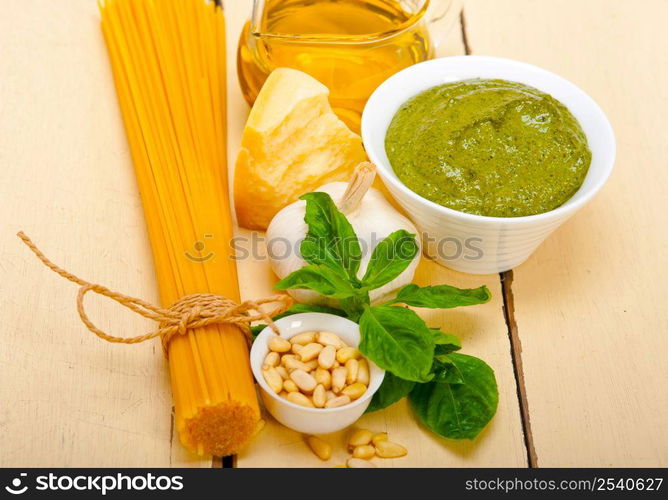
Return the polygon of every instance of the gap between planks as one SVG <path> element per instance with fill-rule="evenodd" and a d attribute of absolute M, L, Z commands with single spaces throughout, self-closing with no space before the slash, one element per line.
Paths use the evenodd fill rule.
<path fill-rule="evenodd" d="M 464 46 L 464 50 L 466 55 L 471 55 L 472 51 L 470 46 L 466 29 L 466 21 L 464 9 L 462 6 L 459 17 L 461 34 L 463 46 Z"/>
<path fill-rule="evenodd" d="M 513 275 L 513 271 L 511 270 L 499 274 L 502 288 L 504 316 L 508 330 L 508 335 L 511 348 L 511 356 L 516 383 L 517 394 L 520 410 L 520 414 L 525 446 L 527 454 L 527 463 L 529 468 L 533 468 L 538 467 L 538 461 L 533 439 L 531 428 L 527 395 L 526 391 L 521 354 L 522 348 L 514 313 L 514 299 L 512 289 Z"/>

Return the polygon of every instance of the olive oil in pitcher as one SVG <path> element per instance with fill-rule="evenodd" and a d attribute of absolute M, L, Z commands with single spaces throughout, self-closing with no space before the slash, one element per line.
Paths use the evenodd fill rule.
<path fill-rule="evenodd" d="M 391 75 L 406 67 L 430 58 L 432 49 L 423 16 L 429 4 L 428 0 L 405 1 L 389 0 L 256 0 L 253 18 L 245 25 L 240 39 L 238 57 L 238 72 L 242 90 L 247 101 L 252 104 L 269 73 L 277 67 L 288 67 L 304 71 L 320 81 L 330 89 L 330 101 L 337 114 L 355 130 L 359 130 L 360 116 L 367 99 L 376 87 Z"/>

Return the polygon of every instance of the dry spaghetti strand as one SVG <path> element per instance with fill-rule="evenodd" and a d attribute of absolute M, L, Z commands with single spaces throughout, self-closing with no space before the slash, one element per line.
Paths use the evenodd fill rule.
<path fill-rule="evenodd" d="M 143 205 L 158 281 L 162 306 L 166 310 L 183 297 L 207 294 L 225 297 L 235 303 L 240 302 L 236 266 L 228 248 L 232 233 L 226 161 L 225 36 L 223 11 L 211 2 L 200 0 L 103 0 L 100 5 L 102 26 Z M 200 454 L 226 455 L 238 452 L 256 430 L 260 415 L 248 359 L 248 350 L 243 330 L 234 324 L 207 324 L 189 325 L 186 334 L 172 337 L 168 349 L 177 428 L 184 446 Z"/>

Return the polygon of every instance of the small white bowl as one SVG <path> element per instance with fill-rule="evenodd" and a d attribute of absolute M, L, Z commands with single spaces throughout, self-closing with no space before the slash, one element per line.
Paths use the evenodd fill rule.
<path fill-rule="evenodd" d="M 282 424 L 296 431 L 309 434 L 324 434 L 339 431 L 351 425 L 360 418 L 369 405 L 373 395 L 381 385 L 385 372 L 367 358 L 370 370 L 370 383 L 364 395 L 347 405 L 328 409 L 308 408 L 289 402 L 272 391 L 264 379 L 261 368 L 269 350 L 267 345 L 268 339 L 276 333 L 267 326 L 257 337 L 253 343 L 250 354 L 251 367 L 255 378 L 260 387 L 262 399 L 268 412 Z M 300 333 L 315 331 L 326 331 L 335 333 L 350 346 L 358 347 L 360 340 L 359 326 L 350 320 L 334 315 L 322 313 L 300 313 L 277 320 L 275 323 L 281 333 L 281 337 L 288 339 Z"/>
<path fill-rule="evenodd" d="M 367 102 L 362 118 L 362 136 L 366 151 L 391 194 L 406 211 L 421 232 L 424 253 L 440 263 L 455 270 L 478 274 L 485 274 L 506 271 L 524 262 L 549 234 L 587 203 L 605 183 L 611 172 L 615 161 L 615 140 L 612 128 L 604 113 L 591 97 L 570 82 L 546 70 L 521 62 L 502 58 L 478 56 L 458 56 L 431 60 L 411 66 L 395 74 L 378 87 Z M 502 79 L 527 84 L 553 96 L 567 107 L 579 122 L 587 137 L 592 156 L 591 165 L 581 188 L 563 205 L 549 212 L 530 216 L 507 218 L 473 215 L 447 208 L 424 198 L 406 187 L 396 175 L 387 157 L 384 144 L 387 128 L 400 106 L 410 98 L 429 88 L 442 84 L 471 78 Z"/>

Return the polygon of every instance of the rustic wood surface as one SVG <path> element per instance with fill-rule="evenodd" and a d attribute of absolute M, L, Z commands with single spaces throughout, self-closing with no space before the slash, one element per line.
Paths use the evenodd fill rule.
<path fill-rule="evenodd" d="M 668 159 L 668 131 L 665 122 L 668 111 L 668 66 L 665 52 L 668 47 L 668 2 L 661 0 L 634 2 L 599 0 L 573 1 L 474 0 L 466 5 L 466 24 L 471 53 L 510 57 L 540 65 L 573 81 L 596 99 L 608 115 L 617 137 L 617 163 L 609 182 L 593 202 L 552 235 L 528 262 L 514 270 L 512 286 L 517 330 L 523 350 L 522 359 L 532 433 L 539 466 L 668 466 L 668 361 L 668 310 L 664 291 L 668 280 Z"/>
<path fill-rule="evenodd" d="M 668 45 L 668 2 L 645 0 L 641 5 L 620 0 L 553 1 L 509 0 L 468 0 L 461 19 L 439 50 L 443 55 L 467 53 L 506 56 L 537 64 L 567 77 L 595 97 L 609 115 L 618 137 L 618 158 L 615 173 L 597 198 L 550 238 L 526 264 L 502 276 L 466 276 L 422 261 L 416 280 L 421 284 L 442 282 L 469 287 L 487 283 L 495 298 L 482 307 L 427 314 L 430 323 L 461 335 L 466 352 L 485 358 L 497 372 L 501 402 L 495 420 L 474 443 L 435 439 L 416 424 L 405 403 L 366 417 L 359 424 L 388 432 L 411 451 L 407 457 L 382 463 L 387 466 L 668 466 L 668 373 L 664 355 L 668 350 L 668 314 L 662 292 L 668 277 L 668 227 L 665 215 L 668 137 L 662 119 L 668 112 L 668 67 L 660 62 Z M 88 333 L 79 321 L 74 304 L 76 288 L 42 267 L 14 236 L 23 228 L 55 262 L 89 280 L 150 300 L 158 298 L 143 217 L 94 1 L 6 0 L 0 22 L 0 108 L 0 200 L 0 409 L 0 466 L 209 466 L 221 463 L 188 455 L 172 435 L 170 382 L 159 344 L 124 346 L 106 344 Z M 322 464 L 307 450 L 300 436 L 268 418 L 264 431 L 236 461 L 236 466 L 332 466 L 344 460 L 343 433 L 328 437 L 336 446 L 334 459 Z M 239 30 L 250 9 L 250 0 L 227 1 L 229 72 L 229 146 L 232 166 L 247 111 L 237 86 L 234 54 Z M 151 323 L 91 297 L 88 310 L 101 327 L 124 335 L 150 330 Z M 246 299 L 266 295 L 274 282 L 265 259 L 240 262 L 241 292 Z"/>

